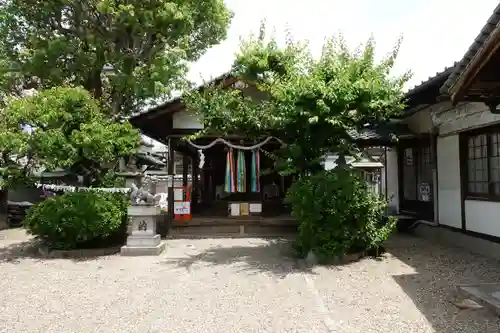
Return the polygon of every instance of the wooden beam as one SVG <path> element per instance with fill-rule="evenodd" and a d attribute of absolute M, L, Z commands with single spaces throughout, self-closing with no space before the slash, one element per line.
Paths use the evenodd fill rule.
<path fill-rule="evenodd" d="M 471 84 L 471 85 L 468 90 L 469 91 L 488 90 L 496 90 L 500 89 L 500 80 L 498 81 L 491 81 L 489 82 L 485 81 L 481 81 Z"/>

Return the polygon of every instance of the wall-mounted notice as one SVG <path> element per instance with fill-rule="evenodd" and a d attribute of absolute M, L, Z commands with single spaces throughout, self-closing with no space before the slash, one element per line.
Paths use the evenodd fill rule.
<path fill-rule="evenodd" d="M 230 208 L 230 212 L 231 216 L 240 216 L 240 204 L 238 203 L 231 203 Z"/>
<path fill-rule="evenodd" d="M 177 215 L 185 215 L 190 214 L 190 202 L 174 202 L 174 214 Z"/>
<path fill-rule="evenodd" d="M 260 203 L 250 203 L 249 208 L 250 213 L 261 213 L 262 211 L 262 204 Z"/>
<path fill-rule="evenodd" d="M 174 188 L 174 201 L 180 201 L 184 200 L 184 191 L 185 190 L 181 189 L 176 188 L 175 190 Z"/>
<path fill-rule="evenodd" d="M 240 206 L 240 212 L 242 216 L 248 216 L 249 214 L 249 203 L 241 203 Z"/>

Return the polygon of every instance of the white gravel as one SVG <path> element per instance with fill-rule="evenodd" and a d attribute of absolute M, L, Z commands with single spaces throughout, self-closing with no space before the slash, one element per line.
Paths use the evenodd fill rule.
<path fill-rule="evenodd" d="M 471 255 L 459 250 L 437 247 L 415 239 L 398 237 L 390 248 L 391 254 L 381 261 L 368 259 L 342 267 L 330 268 L 319 267 L 308 273 L 297 269 L 286 244 L 259 239 L 169 240 L 166 252 L 158 257 L 122 257 L 118 255 L 85 260 L 41 259 L 27 251 L 26 236 L 19 230 L 0 231 L 0 332 L 97 332 L 101 333 L 116 332 L 204 332 L 302 332 L 306 333 L 349 332 L 499 332 L 498 319 L 482 311 L 459 313 L 451 329 L 450 324 L 456 311 L 450 300 L 454 283 L 500 280 L 500 265 L 495 261 Z"/>

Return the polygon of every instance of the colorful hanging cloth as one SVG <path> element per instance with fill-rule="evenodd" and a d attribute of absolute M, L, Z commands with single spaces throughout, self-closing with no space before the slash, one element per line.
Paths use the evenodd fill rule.
<path fill-rule="evenodd" d="M 237 192 L 246 192 L 246 169 L 245 156 L 243 151 L 239 149 L 238 153 L 237 166 Z"/>
<path fill-rule="evenodd" d="M 234 178 L 235 180 L 234 167 L 233 154 L 232 149 L 230 149 L 227 154 L 226 163 L 226 169 L 225 186 L 224 190 L 228 193 L 232 193 L 236 192 Z"/>
<path fill-rule="evenodd" d="M 258 148 L 257 150 L 252 151 L 251 173 L 251 191 L 254 192 L 260 192 L 260 156 Z"/>

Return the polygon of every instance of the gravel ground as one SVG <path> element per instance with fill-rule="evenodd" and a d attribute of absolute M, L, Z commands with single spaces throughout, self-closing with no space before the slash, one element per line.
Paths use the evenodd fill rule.
<path fill-rule="evenodd" d="M 315 268 L 311 271 L 299 270 L 291 257 L 286 242 L 272 242 L 260 239 L 169 240 L 166 252 L 158 257 L 122 257 L 118 255 L 80 260 L 58 259 L 40 259 L 30 251 L 26 236 L 19 230 L 0 230 L 0 332 L 101 332 L 194 332 L 206 333 L 217 332 L 305 332 L 309 333 L 350 332 L 477 332 L 486 333 L 499 331 L 499 321 L 484 311 L 458 311 L 450 302 L 455 283 L 494 282 L 500 275 L 498 262 L 454 249 L 439 247 L 418 239 L 398 237 L 391 242 L 388 254 L 380 261 L 367 259 L 344 266 Z"/>
<path fill-rule="evenodd" d="M 462 284 L 489 282 L 500 283 L 500 266 L 498 261 L 469 253 L 461 249 L 441 246 L 416 237 L 397 236 L 387 243 L 387 252 L 382 260 L 365 259 L 345 266 L 328 268 L 322 267 L 315 268 L 315 286 L 322 296 L 330 312 L 343 319 L 343 332 L 386 332 L 487 333 L 500 332 L 500 319 L 485 310 L 459 310 L 452 303 L 457 297 L 455 285 Z"/>

